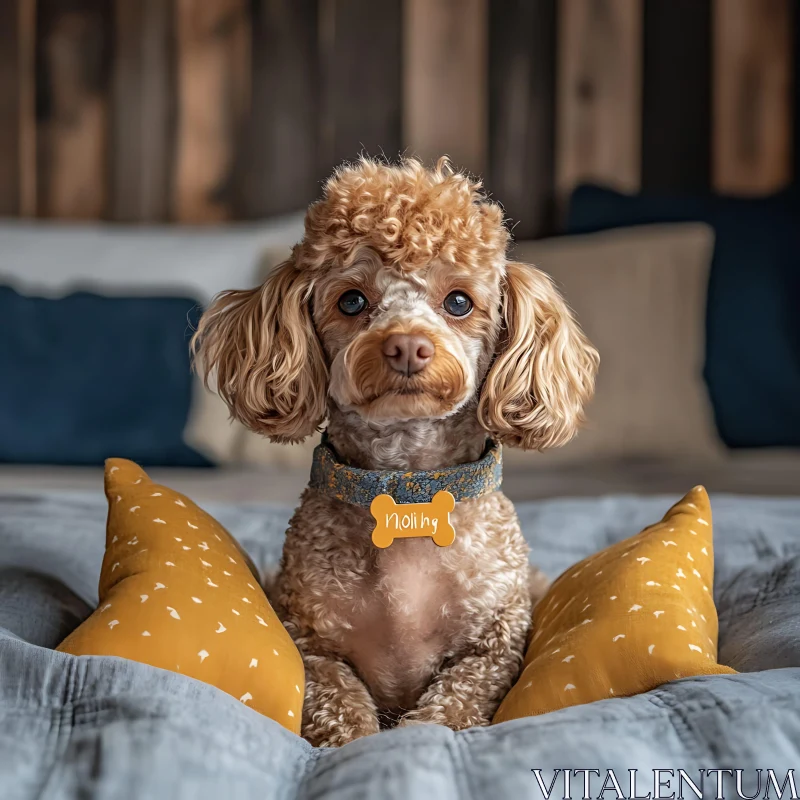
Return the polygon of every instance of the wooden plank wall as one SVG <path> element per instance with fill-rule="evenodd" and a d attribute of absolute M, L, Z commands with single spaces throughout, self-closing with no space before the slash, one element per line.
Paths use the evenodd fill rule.
<path fill-rule="evenodd" d="M 711 184 L 711 68 L 712 16 L 710 0 L 648 0 L 644 6 L 643 29 L 642 145 L 641 182 L 646 189 L 661 191 L 707 191 Z"/>
<path fill-rule="evenodd" d="M 177 222 L 220 223 L 234 217 L 232 177 L 250 97 L 250 21 L 248 4 L 243 0 L 176 0 L 177 118 L 175 136 L 175 170 L 172 191 L 173 217 Z"/>
<path fill-rule="evenodd" d="M 252 21 L 253 61 L 251 111 L 246 126 L 245 147 L 240 160 L 240 211 L 243 216 L 270 216 L 303 207 L 318 191 L 317 149 L 319 112 L 317 3 L 313 0 L 257 0 L 252 5 Z"/>
<path fill-rule="evenodd" d="M 177 95 L 171 48 L 175 34 L 175 19 L 168 5 L 161 0 L 114 0 L 113 57 L 110 136 L 111 197 L 109 212 L 114 220 L 128 222 L 153 222 L 169 218 L 172 180 L 171 167 L 174 157 L 177 108 Z"/>
<path fill-rule="evenodd" d="M 569 193 L 578 182 L 597 181 L 625 190 L 704 191 L 757 195 L 783 188 L 796 173 L 797 127 L 797 9 L 791 0 L 6 0 L 0 12 L 0 215 L 138 223 L 171 222 L 206 224 L 266 217 L 300 209 L 319 194 L 321 184 L 336 164 L 364 153 L 394 158 L 403 151 L 431 160 L 446 152 L 457 165 L 483 176 L 488 190 L 504 204 L 518 238 L 542 236 L 557 230 Z"/>
<path fill-rule="evenodd" d="M 397 156 L 401 148 L 401 84 L 403 4 L 398 0 L 321 0 L 319 4 L 320 110 L 320 170 L 325 177 L 335 164 L 354 159 L 362 150 L 365 154 Z"/>
<path fill-rule="evenodd" d="M 33 0 L 15 0 L 0 4 L 0 209 L 0 216 L 7 215 L 33 216 L 36 209 L 36 141 L 34 65 L 35 41 L 35 8 Z"/>
<path fill-rule="evenodd" d="M 487 110 L 487 29 L 488 11 L 487 0 L 404 0 L 403 134 L 406 147 L 427 161 L 435 161 L 440 155 L 447 154 L 454 163 L 463 165 L 477 173 L 483 173 L 486 165 L 488 121 Z"/>
<path fill-rule="evenodd" d="M 103 0 L 38 0 L 36 33 L 37 211 L 41 217 L 68 219 L 102 219 L 108 215 L 109 75 L 112 28 L 111 6 Z"/>
<path fill-rule="evenodd" d="M 566 204 L 570 192 L 576 183 L 587 180 L 606 184 L 625 191 L 634 191 L 639 188 L 641 155 L 642 7 L 640 0 L 561 0 L 558 36 L 559 53 L 557 83 L 557 191 L 559 203 Z"/>
<path fill-rule="evenodd" d="M 490 148 L 487 175 L 488 186 L 503 204 L 507 214 L 515 223 L 515 235 L 520 238 L 542 237 L 554 229 L 555 190 L 556 30 L 557 11 L 556 0 L 493 0 L 490 9 L 489 32 L 490 59 L 489 92 L 489 136 Z"/>
<path fill-rule="evenodd" d="M 714 95 L 713 120 L 714 186 L 720 191 L 743 194 L 761 194 L 783 188 L 792 169 L 791 90 L 793 32 L 790 3 L 785 0 L 714 0 Z"/>

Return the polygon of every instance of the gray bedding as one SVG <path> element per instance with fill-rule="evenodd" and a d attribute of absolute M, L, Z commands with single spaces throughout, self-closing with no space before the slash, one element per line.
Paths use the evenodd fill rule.
<path fill-rule="evenodd" d="M 706 798 L 716 795 L 716 775 L 700 771 L 714 768 L 742 769 L 743 792 L 754 795 L 758 769 L 773 769 L 780 786 L 791 768 L 800 782 L 800 499 L 768 499 L 713 496 L 717 570 L 715 591 L 720 615 L 720 660 L 745 674 L 677 680 L 641 696 L 608 700 L 497 726 L 458 733 L 434 726 L 385 732 L 334 751 L 320 751 L 211 686 L 140 664 L 112 658 L 73 658 L 51 650 L 95 605 L 106 509 L 103 497 L 95 495 L 0 496 L 0 800 L 39 798 L 259 798 L 368 798 L 543 797 L 535 768 L 546 788 L 557 775 L 553 797 L 563 797 L 563 770 L 600 769 L 600 777 L 590 773 L 590 797 L 597 797 L 610 768 L 629 797 L 629 769 L 637 769 L 638 794 L 654 793 L 657 769 L 682 769 L 696 783 L 704 776 Z M 536 562 L 553 576 L 579 559 L 655 521 L 676 498 L 616 498 L 542 501 L 517 507 Z M 239 538 L 262 568 L 276 564 L 289 510 L 260 507 L 208 507 Z M 583 772 L 571 777 L 571 797 L 583 797 Z M 736 797 L 734 778 L 725 774 L 722 797 Z M 660 791 L 678 793 L 678 777 Z M 768 774 L 764 771 L 759 797 L 763 797 Z M 619 796 L 607 788 L 606 799 Z M 684 786 L 684 797 L 696 796 Z"/>

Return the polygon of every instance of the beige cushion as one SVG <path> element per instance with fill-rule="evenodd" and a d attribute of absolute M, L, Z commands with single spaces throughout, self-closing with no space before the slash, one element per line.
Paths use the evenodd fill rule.
<path fill-rule="evenodd" d="M 273 443 L 246 428 L 239 422 L 231 419 L 226 405 L 213 390 L 203 388 L 198 378 L 195 382 L 193 399 L 189 419 L 183 433 L 184 441 L 216 464 L 273 465 L 310 468 L 314 446 L 320 441 L 318 436 L 310 437 L 306 442 L 296 445 L 281 445 Z"/>
<path fill-rule="evenodd" d="M 195 375 L 193 382 L 193 390 L 189 416 L 183 432 L 183 441 L 215 464 L 228 464 L 237 462 L 237 452 L 244 428 L 241 424 L 231 419 L 227 406 L 215 392 L 205 387 L 199 377 Z"/>
<path fill-rule="evenodd" d="M 530 455 L 541 463 L 596 459 L 677 456 L 716 459 L 723 450 L 715 431 L 702 371 L 704 361 L 706 292 L 714 239 L 711 227 L 697 223 L 646 226 L 518 244 L 510 258 L 536 265 L 554 278 L 601 357 L 595 397 L 587 409 L 588 423 L 573 441 L 560 450 Z M 518 451 L 504 451 L 510 463 L 519 462 Z"/>

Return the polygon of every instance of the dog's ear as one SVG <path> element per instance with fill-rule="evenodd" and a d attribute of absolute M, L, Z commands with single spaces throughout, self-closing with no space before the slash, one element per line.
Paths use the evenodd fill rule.
<path fill-rule="evenodd" d="M 498 354 L 486 377 L 479 401 L 478 414 L 482 425 L 501 442 L 526 449 L 542 449 L 566 444 L 574 435 L 583 417 L 583 406 L 592 397 L 599 356 L 581 330 L 564 300 L 548 276 L 528 264 L 509 262 L 503 289 L 503 331 Z"/>
<path fill-rule="evenodd" d="M 323 421 L 326 414 L 327 368 L 321 345 L 314 330 L 310 306 L 312 284 L 306 273 L 296 269 L 294 261 L 288 260 L 275 269 L 261 287 L 248 290 L 233 290 L 220 293 L 202 317 L 192 341 L 192 353 L 207 386 L 211 375 L 215 375 L 217 391 L 229 407 L 232 416 L 250 428 L 277 442 L 299 442 L 313 433 Z"/>

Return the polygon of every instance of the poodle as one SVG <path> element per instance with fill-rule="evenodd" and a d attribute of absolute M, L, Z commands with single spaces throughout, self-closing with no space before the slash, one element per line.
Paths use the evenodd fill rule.
<path fill-rule="evenodd" d="M 500 444 L 535 450 L 563 445 L 574 436 L 592 392 L 599 358 L 549 277 L 533 267 L 507 260 L 509 237 L 501 207 L 487 198 L 477 180 L 453 169 L 444 157 L 433 169 L 410 157 L 394 165 L 365 158 L 339 168 L 325 185 L 322 197 L 308 208 L 304 237 L 259 288 L 222 292 L 203 315 L 192 344 L 206 382 L 212 376 L 233 417 L 276 442 L 298 443 L 327 425 L 319 451 L 340 470 L 334 477 L 344 486 L 352 476 L 445 475 L 497 455 Z M 280 569 L 271 592 L 277 610 L 303 656 L 307 676 L 302 734 L 315 746 L 338 746 L 393 725 L 437 723 L 455 730 L 487 724 L 517 676 L 531 624 L 532 602 L 547 584 L 540 572 L 529 570 L 528 551 L 513 505 L 497 488 L 498 480 L 459 500 L 449 517 L 458 535 L 450 547 L 439 547 L 429 538 L 402 538 L 383 550 L 372 544 L 369 504 L 342 499 L 323 478 L 306 488 L 288 528 Z"/>

